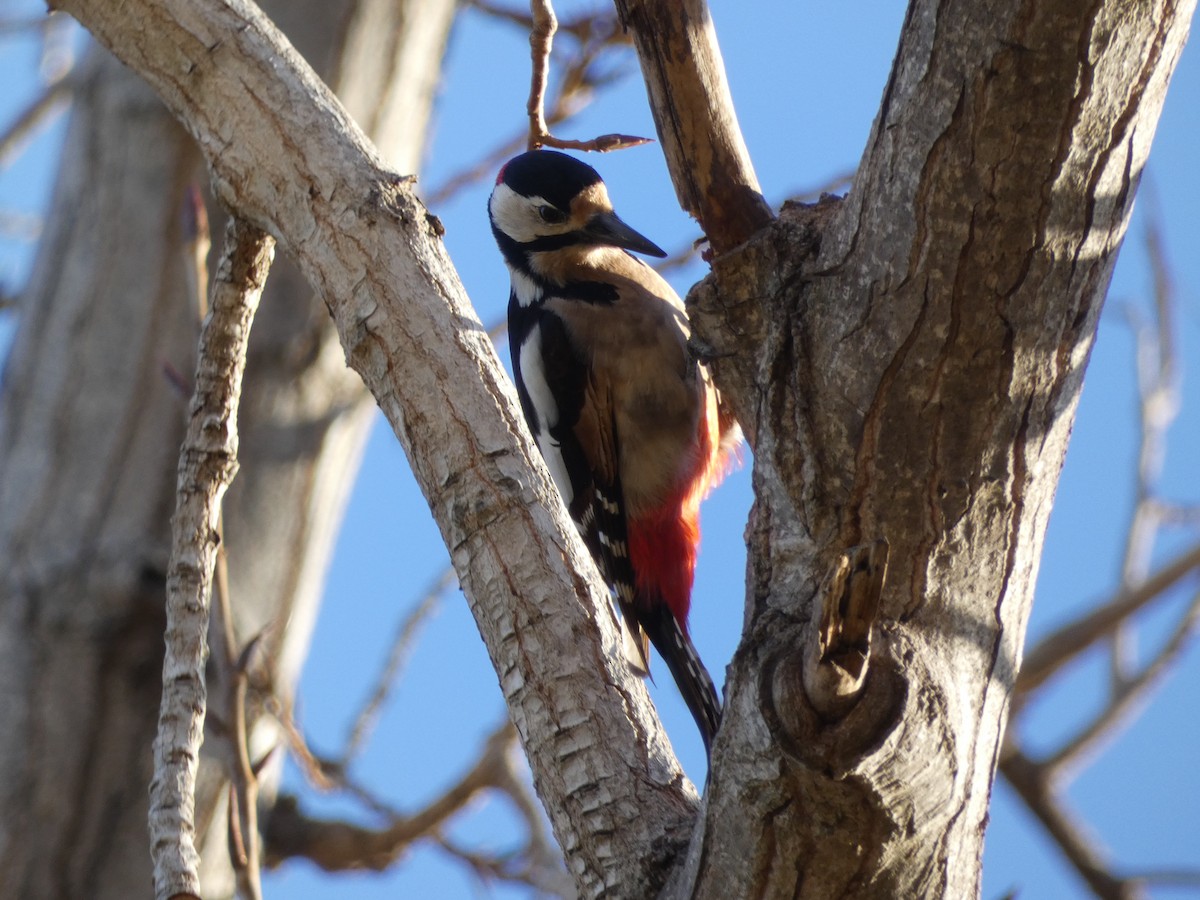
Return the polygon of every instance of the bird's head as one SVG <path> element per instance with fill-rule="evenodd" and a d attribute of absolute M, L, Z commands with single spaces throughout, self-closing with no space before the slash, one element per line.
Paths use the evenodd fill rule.
<path fill-rule="evenodd" d="M 522 154 L 510 160 L 500 169 L 488 206 L 492 229 L 509 266 L 526 274 L 538 274 L 538 256 L 572 248 L 613 247 L 659 257 L 667 256 L 663 250 L 627 225 L 615 214 L 604 183 L 593 168 L 565 154 L 543 149 Z"/>

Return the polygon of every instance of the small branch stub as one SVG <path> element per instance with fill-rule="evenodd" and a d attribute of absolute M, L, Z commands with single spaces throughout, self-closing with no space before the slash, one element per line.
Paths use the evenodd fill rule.
<path fill-rule="evenodd" d="M 865 682 L 868 669 L 873 627 L 878 614 L 888 561 L 889 544 L 881 539 L 870 544 L 853 547 L 838 556 L 822 584 L 819 596 L 819 615 L 814 615 L 806 636 L 804 648 L 803 682 L 810 704 L 823 718 L 836 719 L 844 716 L 857 701 Z"/>

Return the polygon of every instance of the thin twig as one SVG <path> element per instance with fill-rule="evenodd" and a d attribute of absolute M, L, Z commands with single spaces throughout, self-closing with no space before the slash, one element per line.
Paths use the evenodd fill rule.
<path fill-rule="evenodd" d="M 394 818 L 384 829 L 371 829 L 341 821 L 315 820 L 303 814 L 294 802 L 278 804 L 268 824 L 266 835 L 269 858 L 274 865 L 283 859 L 299 856 L 309 859 L 327 871 L 366 868 L 380 870 L 391 864 L 414 841 L 430 835 L 482 791 L 494 785 L 502 776 L 505 760 L 515 741 L 515 729 L 506 721 L 487 740 L 476 761 L 452 786 L 414 815 Z"/>
<path fill-rule="evenodd" d="M 585 141 L 558 139 L 549 132 L 544 111 L 544 104 L 553 38 L 558 28 L 558 23 L 550 0 L 531 0 L 532 27 L 530 37 L 532 69 L 531 86 L 527 108 L 529 123 L 528 149 L 533 150 L 545 147 L 583 151 L 606 152 L 637 146 L 649 143 L 651 139 L 621 134 L 607 134 Z"/>
<path fill-rule="evenodd" d="M 376 723 L 380 711 L 410 654 L 413 642 L 420 627 L 435 609 L 447 590 L 457 584 L 457 577 L 452 567 L 448 566 L 428 588 L 423 598 L 410 612 L 401 623 L 386 662 L 367 701 L 356 717 L 347 737 L 341 756 L 336 764 L 344 770 L 357 754 Z"/>
<path fill-rule="evenodd" d="M 1180 406 L 1180 374 L 1174 337 L 1174 310 L 1176 303 L 1163 245 L 1155 215 L 1151 215 L 1145 238 L 1147 254 L 1152 265 L 1154 318 L 1150 325 L 1136 322 L 1132 310 L 1127 310 L 1134 327 L 1137 346 L 1137 381 L 1141 424 L 1135 486 L 1135 502 L 1129 525 L 1121 574 L 1122 586 L 1126 588 L 1145 580 L 1160 524 L 1155 496 L 1155 488 L 1162 470 L 1168 429 L 1177 416 Z M 1125 621 L 1112 633 L 1110 665 L 1113 692 L 1118 694 L 1136 666 L 1136 648 L 1131 622 Z M 1146 198 L 1153 204 L 1153 195 Z"/>
<path fill-rule="evenodd" d="M 237 883 L 238 895 L 243 900 L 262 900 L 260 844 L 257 816 L 259 786 L 256 768 L 249 757 L 249 728 L 247 718 L 247 701 L 251 658 L 262 637 L 261 633 L 240 649 L 234 623 L 223 534 L 223 518 L 218 518 L 217 526 L 219 539 L 214 588 L 222 637 L 223 651 L 219 658 L 222 674 L 220 681 L 228 686 L 226 703 L 228 720 L 227 737 L 231 747 L 230 795 L 228 809 L 228 830 L 231 861 Z"/>
<path fill-rule="evenodd" d="M 302 733 L 295 722 L 291 708 L 286 706 L 277 696 L 270 696 L 265 707 L 281 726 L 294 760 L 309 783 L 318 790 L 325 792 L 334 789 L 337 785 L 327 766 L 311 751 Z"/>
<path fill-rule="evenodd" d="M 1112 633 L 1118 624 L 1134 615 L 1186 577 L 1200 569 L 1200 543 L 1165 565 L 1155 574 L 1131 590 L 1123 591 L 1109 602 L 1088 612 L 1080 618 L 1068 623 L 1046 637 L 1027 655 L 1020 672 L 1015 691 L 1018 696 L 1028 695 L 1094 644 Z"/>
<path fill-rule="evenodd" d="M 217 545 L 217 524 L 222 496 L 236 473 L 237 434 L 236 419 L 249 331 L 274 251 L 274 240 L 249 224 L 233 219 L 227 229 L 224 255 L 213 288 L 212 310 L 202 329 L 189 426 L 180 453 L 176 511 L 172 521 L 172 550 L 167 579 L 167 620 L 162 699 L 154 750 L 155 770 L 152 782 L 149 821 L 157 900 L 200 895 L 194 819 L 195 780 L 207 702 L 204 670 L 211 590 Z"/>
<path fill-rule="evenodd" d="M 615 23 L 616 17 L 612 10 L 585 13 L 577 17 L 558 24 L 558 33 L 571 35 L 581 42 L 585 42 L 592 38 L 598 23 Z M 482 0 L 468 0 L 464 5 L 501 20 L 509 22 L 528 32 L 534 27 L 534 20 L 531 14 L 518 9 L 502 6 Z"/>
<path fill-rule="evenodd" d="M 544 103 L 552 44 L 558 24 L 551 3 L 547 0 L 531 0 L 532 27 L 530 31 L 531 58 L 532 62 L 530 95 L 527 105 L 527 112 L 530 121 L 528 150 L 533 150 L 541 146 L 539 139 L 548 133 L 544 112 Z"/>
<path fill-rule="evenodd" d="M 1153 659 L 1134 676 L 1127 678 L 1098 715 L 1042 763 L 1049 775 L 1057 780 L 1071 778 L 1070 769 L 1079 769 L 1085 758 L 1095 753 L 1100 743 L 1113 740 L 1121 731 L 1120 724 L 1131 720 L 1133 712 L 1161 682 L 1184 650 L 1188 647 L 1200 621 L 1200 592 L 1192 600 L 1173 630 L 1170 637 Z"/>
<path fill-rule="evenodd" d="M 629 47 L 628 37 L 619 26 L 613 13 L 609 11 L 583 16 L 559 27 L 559 33 L 569 32 L 578 40 L 578 47 L 567 59 L 559 61 L 558 67 L 561 74 L 554 89 L 552 102 L 542 115 L 548 127 L 554 128 L 569 120 L 590 104 L 598 90 L 622 77 L 625 70 L 603 74 L 597 74 L 598 63 L 608 51 L 618 48 L 625 50 Z M 528 146 L 530 131 L 527 126 L 500 142 L 475 162 L 457 172 L 430 190 L 425 196 L 426 203 L 434 207 L 446 202 L 458 192 L 475 183 L 493 176 L 499 165 Z M 525 14 L 476 2 L 471 5 L 485 12 L 511 20 L 529 30 L 533 29 L 532 18 Z"/>
<path fill-rule="evenodd" d="M 25 142 L 45 123 L 65 108 L 74 87 L 73 81 L 63 78 L 50 84 L 26 106 L 0 135 L 0 169 L 11 163 L 11 157 L 17 153 Z"/>
<path fill-rule="evenodd" d="M 1063 799 L 1055 793 L 1044 771 L 1009 741 L 1000 761 L 1000 770 L 1095 894 L 1101 900 L 1136 900 L 1143 895 L 1137 885 L 1115 876 L 1108 871 L 1107 864 L 1096 849 L 1093 840 L 1068 810 Z"/>

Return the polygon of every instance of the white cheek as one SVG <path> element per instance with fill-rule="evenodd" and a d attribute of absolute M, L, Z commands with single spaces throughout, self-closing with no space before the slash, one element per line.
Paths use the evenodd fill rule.
<path fill-rule="evenodd" d="M 538 237 L 538 228 L 540 221 L 535 212 L 537 206 L 546 203 L 542 198 L 527 198 L 523 197 L 504 184 L 498 184 L 493 191 L 489 205 L 490 212 L 497 227 L 506 235 L 520 243 L 526 243 Z"/>

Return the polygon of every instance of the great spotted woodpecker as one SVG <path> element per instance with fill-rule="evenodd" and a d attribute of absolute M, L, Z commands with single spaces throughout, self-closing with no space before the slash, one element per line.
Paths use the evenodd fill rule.
<path fill-rule="evenodd" d="M 638 674 L 649 674 L 647 639 L 652 642 L 670 670 L 709 750 L 722 709 L 712 682 L 688 635 L 687 621 L 699 540 L 699 502 L 722 474 L 740 432 L 718 414 L 717 396 L 706 369 L 689 351 L 689 325 L 680 298 L 658 274 L 626 250 L 663 258 L 665 252 L 616 217 L 602 178 L 591 167 L 565 154 L 541 150 L 516 156 L 501 169 L 489 202 L 490 225 L 510 271 L 509 336 L 515 381 L 524 416 L 571 515 L 617 598 L 625 627 L 625 655 Z"/>

